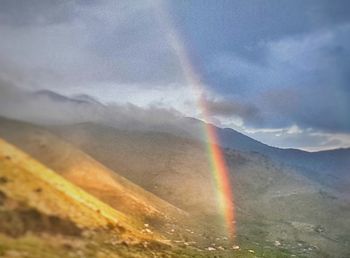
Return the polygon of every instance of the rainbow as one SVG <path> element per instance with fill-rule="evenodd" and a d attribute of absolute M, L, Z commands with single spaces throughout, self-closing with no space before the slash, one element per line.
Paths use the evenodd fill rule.
<path fill-rule="evenodd" d="M 210 163 L 212 175 L 215 181 L 217 199 L 220 210 L 224 220 L 228 237 L 232 240 L 235 235 L 235 214 L 232 189 L 230 183 L 229 173 L 222 150 L 218 144 L 218 136 L 215 127 L 209 123 L 204 123 L 203 131 L 206 138 L 207 145 L 207 149 L 210 159 Z M 171 23 L 171 20 L 167 14 L 166 10 L 161 1 L 158 1 L 154 6 L 161 24 L 164 26 L 164 30 L 167 34 L 169 42 L 173 49 L 179 61 L 188 84 L 191 85 L 194 94 L 196 98 L 198 108 L 202 115 L 202 118 L 206 121 L 210 121 L 210 111 L 208 107 L 204 96 L 205 88 L 199 75 L 194 68 L 181 38 Z"/>
<path fill-rule="evenodd" d="M 207 147 L 210 158 L 211 169 L 217 188 L 217 197 L 220 208 L 226 222 L 227 234 L 231 240 L 235 237 L 235 218 L 233 198 L 233 194 L 231 188 L 230 182 L 229 173 L 224 157 L 220 147 L 216 144 L 217 140 L 217 134 L 214 126 L 207 124 L 205 126 L 205 132 L 207 136 Z"/>

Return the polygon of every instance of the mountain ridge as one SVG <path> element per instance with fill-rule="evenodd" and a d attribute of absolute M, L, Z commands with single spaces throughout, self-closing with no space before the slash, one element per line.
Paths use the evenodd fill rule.
<path fill-rule="evenodd" d="M 232 133 L 238 139 L 250 142 L 250 145 L 254 145 L 252 149 L 246 147 L 246 150 L 240 146 L 240 150 L 255 151 L 261 149 L 261 151 L 265 151 L 266 149 L 270 149 L 284 151 L 289 151 L 307 153 L 318 153 L 331 152 L 335 151 L 340 150 L 350 151 L 350 147 L 345 147 L 330 149 L 315 151 L 308 151 L 296 148 L 283 148 L 266 144 L 242 133 L 232 128 L 226 127 L 220 127 L 210 123 L 208 123 L 199 119 L 191 117 L 183 117 L 186 119 L 193 122 L 207 124 L 215 128 L 218 132 L 220 139 L 220 144 L 224 147 L 230 147 L 236 149 L 238 145 L 233 145 L 229 143 L 232 141 L 225 141 L 225 135 L 227 134 L 232 137 Z M 95 103 L 102 105 L 98 100 L 87 94 L 77 94 L 69 96 L 64 95 L 50 90 L 40 90 L 33 93 L 35 95 L 45 95 L 50 97 L 58 101 L 62 100 L 88 104 Z"/>

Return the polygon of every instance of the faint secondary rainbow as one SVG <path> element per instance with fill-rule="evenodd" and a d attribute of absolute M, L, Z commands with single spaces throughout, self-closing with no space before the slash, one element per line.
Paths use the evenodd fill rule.
<path fill-rule="evenodd" d="M 232 189 L 230 183 L 229 171 L 222 151 L 219 145 L 218 146 L 219 141 L 215 127 L 210 124 L 204 123 L 204 133 L 207 140 L 207 149 L 210 159 L 210 163 L 212 175 L 215 181 L 217 198 L 220 210 L 224 218 L 228 237 L 232 240 L 235 235 L 235 214 Z M 192 88 L 196 97 L 197 105 L 205 121 L 210 121 L 210 111 L 206 103 L 204 96 L 205 89 L 199 74 L 196 71 L 191 61 L 181 38 L 172 24 L 165 7 L 163 6 L 161 1 L 158 1 L 154 6 L 161 24 L 164 26 L 164 30 L 168 37 L 169 42 L 178 58 L 187 82 Z"/>

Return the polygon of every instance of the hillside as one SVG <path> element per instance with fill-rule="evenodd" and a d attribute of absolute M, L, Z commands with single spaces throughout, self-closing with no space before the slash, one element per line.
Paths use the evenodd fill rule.
<path fill-rule="evenodd" d="M 223 234 L 223 225 L 216 205 L 215 190 L 204 143 L 166 133 L 121 130 L 111 127 L 90 123 L 62 126 L 39 127 L 26 123 L 2 119 L 0 130 L 1 135 L 57 171 L 65 177 L 114 207 L 141 222 L 149 224 L 151 230 L 159 232 L 176 244 L 204 249 L 214 245 L 229 250 L 232 243 L 228 243 Z M 225 149 L 225 156 L 229 166 L 236 207 L 236 218 L 237 236 L 235 242 L 243 250 L 253 250 L 263 252 L 267 250 L 287 250 L 292 253 L 313 257 L 326 256 L 330 254 L 346 254 L 349 247 L 350 204 L 339 198 L 333 190 L 306 177 L 294 167 L 286 166 L 258 153 L 237 151 L 232 149 Z M 135 198 L 140 202 L 137 206 L 130 205 Z M 119 187 L 109 187 L 112 178 L 113 184 L 118 183 Z M 336 214 L 337 220 L 331 218 Z M 136 185 L 152 193 L 148 193 Z M 275 246 L 276 240 L 279 245 Z"/>
<path fill-rule="evenodd" d="M 143 243 L 148 242 L 151 247 L 157 236 L 142 233 L 138 224 L 131 218 L 115 210 L 67 181 L 13 146 L 4 141 L 0 140 L 0 233 L 0 257 L 40 257 L 56 257 L 60 255 L 68 255 L 72 257 L 96 257 L 97 253 L 102 257 L 119 257 L 118 252 L 111 251 L 120 246 L 119 254 L 126 252 L 125 246 L 135 247 L 135 253 L 140 252 L 151 253 Z M 99 248 L 88 246 L 95 242 L 95 246 L 98 241 L 107 241 L 105 245 Z M 158 241 L 157 248 L 163 245 Z"/>
<path fill-rule="evenodd" d="M 232 249 L 228 246 L 217 249 L 213 247 L 199 249 L 191 245 L 198 245 L 193 241 L 196 237 L 181 239 L 179 234 L 182 227 L 186 226 L 186 223 L 174 225 L 176 231 L 171 233 L 180 240 L 171 242 L 175 245 L 171 246 L 163 243 L 171 243 L 151 231 L 148 226 L 138 223 L 138 215 L 128 216 L 118 211 L 98 200 L 13 146 L 1 140 L 0 147 L 0 257 L 41 257 L 45 258 L 58 257 L 211 257 L 216 254 L 222 257 L 251 257 L 264 254 L 268 257 L 274 257 L 278 254 L 285 258 L 284 251 L 256 249 L 253 254 L 251 241 L 243 240 L 240 244 L 239 249 Z M 205 226 L 196 224 L 204 231 L 209 230 Z M 188 232 L 189 237 L 194 234 L 192 232 Z M 214 242 L 211 236 L 208 241 Z"/>
<path fill-rule="evenodd" d="M 6 139 L 16 145 L 47 166 L 51 168 L 73 183 L 117 209 L 128 215 L 135 217 L 142 224 L 153 224 L 160 228 L 175 221 L 177 219 L 184 219 L 187 217 L 186 213 L 172 205 L 162 200 L 156 196 L 144 190 L 137 185 L 129 181 L 118 174 L 113 172 L 83 152 L 58 137 L 43 129 L 29 124 L 2 119 L 0 121 L 0 136 Z"/>
<path fill-rule="evenodd" d="M 294 250 L 295 253 L 306 253 L 310 257 L 317 257 L 334 252 L 345 253 L 349 248 L 349 236 L 347 235 L 350 215 L 349 203 L 337 197 L 333 190 L 305 177 L 302 172 L 293 167 L 283 165 L 259 153 L 245 152 L 228 149 L 225 154 L 231 173 L 231 182 L 235 197 L 238 240 L 247 239 L 260 245 L 271 246 L 276 241 L 283 242 L 281 247 Z M 207 230 L 208 238 L 206 244 L 216 241 L 216 234 L 219 238 L 220 224 L 215 226 L 212 222 L 220 220 L 212 218 L 217 217 L 215 203 L 215 189 L 212 185 L 213 179 L 209 170 L 205 143 L 164 133 L 125 131 L 109 127 L 88 123 L 71 126 L 51 127 L 52 131 L 86 152 L 113 170 L 118 171 L 124 176 L 164 199 L 187 211 L 194 217 L 212 225 Z M 337 213 L 337 221 L 331 218 Z M 225 244 L 219 239 L 217 244 Z M 318 232 L 320 227 L 322 232 Z"/>
<path fill-rule="evenodd" d="M 310 152 L 294 149 L 284 149 L 272 147 L 257 141 L 234 130 L 226 127 L 225 129 L 216 127 L 219 137 L 219 144 L 224 147 L 246 152 L 257 152 L 263 154 L 276 161 L 295 168 L 306 177 L 321 184 L 350 197 L 350 149 L 340 149 L 314 152 Z"/>
<path fill-rule="evenodd" d="M 285 149 L 273 147 L 258 141 L 231 128 L 222 128 L 213 125 L 218 135 L 218 144 L 223 147 L 249 153 L 259 153 L 264 155 L 278 163 L 292 167 L 304 176 L 323 185 L 332 189 L 348 199 L 350 199 L 350 148 L 313 152 L 309 152 L 296 149 Z M 175 126 L 169 123 L 161 126 L 153 126 L 150 130 L 157 132 L 168 133 L 185 138 L 199 140 L 207 143 L 206 136 L 203 134 L 204 122 L 193 118 L 183 118 L 178 121 L 180 126 Z"/>
<path fill-rule="evenodd" d="M 64 177 L 115 208 L 136 219 L 143 224 L 148 224 L 151 230 L 163 233 L 169 238 L 180 243 L 186 242 L 185 238 L 193 237 L 192 228 L 196 228 L 198 241 L 204 242 L 203 247 L 207 244 L 208 240 L 203 240 L 202 232 L 208 230 L 195 218 L 191 217 L 184 211 L 176 207 L 179 203 L 181 208 L 193 207 L 187 211 L 202 213 L 202 209 L 213 212 L 217 210 L 214 191 L 213 192 L 209 173 L 204 176 L 204 180 L 198 182 L 197 174 L 191 175 L 191 171 L 183 170 L 183 176 L 188 173 L 186 180 L 180 177 L 178 182 L 172 181 L 171 174 L 167 172 L 166 186 L 161 176 L 160 189 L 167 191 L 167 195 L 157 194 L 160 192 L 146 191 L 137 185 L 144 187 L 147 183 L 154 184 L 154 180 L 150 181 L 149 177 L 158 171 L 150 171 L 149 175 L 140 176 L 122 165 L 126 164 L 137 166 L 137 168 L 146 167 L 152 164 L 164 164 L 160 152 L 164 151 L 160 149 L 159 156 L 154 156 L 150 164 L 142 154 L 139 160 L 131 160 L 129 149 L 124 144 L 136 147 L 140 144 L 144 144 L 141 140 L 135 144 L 116 139 L 108 144 L 118 145 L 121 151 L 125 148 L 125 155 L 121 152 L 113 153 L 114 149 L 100 153 L 123 166 L 111 170 L 82 151 L 81 146 L 71 144 L 51 133 L 44 128 L 21 122 L 1 118 L 0 123 L 0 137 L 3 137 L 59 173 Z M 196 188 L 200 187 L 201 191 L 187 196 L 187 190 L 191 183 Z M 201 207 L 197 207 L 198 200 L 206 200 Z M 197 169 L 207 169 L 206 162 Z M 139 176 L 139 180 L 129 181 L 131 175 L 133 179 Z M 79 139 L 83 140 L 84 133 L 79 134 Z M 167 197 L 168 202 L 161 200 L 163 196 Z M 180 189 L 172 192 L 173 187 Z M 201 199 L 204 195 L 208 199 Z M 127 169 L 122 172 L 118 169 L 122 169 Z M 168 150 L 164 154 L 169 155 Z M 177 178 L 176 173 L 172 177 Z M 183 203 L 187 199 L 189 203 Z M 102 150 L 100 145 L 97 149 Z M 216 225 L 211 226 L 215 229 Z"/>

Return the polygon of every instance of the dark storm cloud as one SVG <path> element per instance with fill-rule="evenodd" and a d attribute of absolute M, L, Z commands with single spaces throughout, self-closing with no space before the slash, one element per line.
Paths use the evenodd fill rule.
<path fill-rule="evenodd" d="M 350 132 L 350 120 L 348 116 L 350 108 L 350 30 L 350 1 L 336 1 L 253 1 L 205 1 L 201 3 L 182 1 L 182 5 L 173 7 L 182 10 L 174 17 L 183 27 L 191 41 L 191 47 L 203 61 L 201 69 L 211 90 L 230 101 L 232 99 L 242 99 L 246 102 L 253 103 L 259 110 L 255 120 L 242 116 L 245 126 L 256 128 L 275 128 L 288 127 L 295 124 L 303 128 L 311 128 L 331 132 Z"/>
<path fill-rule="evenodd" d="M 230 117 L 237 116 L 247 121 L 255 121 L 259 120 L 259 111 L 257 107 L 252 104 L 248 103 L 241 102 L 233 99 L 229 100 L 223 99 L 221 100 L 205 97 L 204 100 L 206 106 L 209 111 L 211 116 L 217 116 L 226 118 Z"/>
<path fill-rule="evenodd" d="M 244 127 L 254 129 L 261 133 L 251 135 L 274 145 L 286 147 L 290 146 L 301 147 L 343 146 L 349 144 L 348 137 L 350 130 L 350 14 L 350 2 L 345 0 L 330 0 L 262 1 L 258 0 L 238 1 L 184 1 L 170 2 L 171 7 L 178 11 L 173 13 L 174 19 L 186 37 L 186 42 L 196 60 L 196 64 L 211 91 L 220 96 L 224 103 L 235 100 L 235 102 L 254 103 L 258 115 L 250 116 L 240 115 Z M 215 105 L 211 106 L 218 118 L 224 114 L 230 126 L 230 113 L 234 116 L 238 115 L 237 111 L 230 112 L 232 104 L 226 104 L 219 108 Z M 298 134 L 287 134 L 288 129 L 297 126 L 302 133 Z M 311 135 L 310 128 L 320 133 Z M 330 135 L 340 135 L 335 139 Z M 225 123 L 223 117 L 220 122 Z"/>
<path fill-rule="evenodd" d="M 247 77 L 252 86 L 249 97 L 259 106 L 266 126 L 271 127 L 289 126 L 295 124 L 304 128 L 313 128 L 333 132 L 350 132 L 350 121 L 348 117 L 350 101 L 349 78 L 350 66 L 349 62 L 350 26 L 346 25 L 339 28 L 305 36 L 300 38 L 292 38 L 270 43 L 265 50 L 268 54 L 268 63 L 265 67 L 247 66 L 252 68 L 245 71 L 241 68 L 240 73 Z M 256 123 L 257 127 L 262 126 Z"/>

